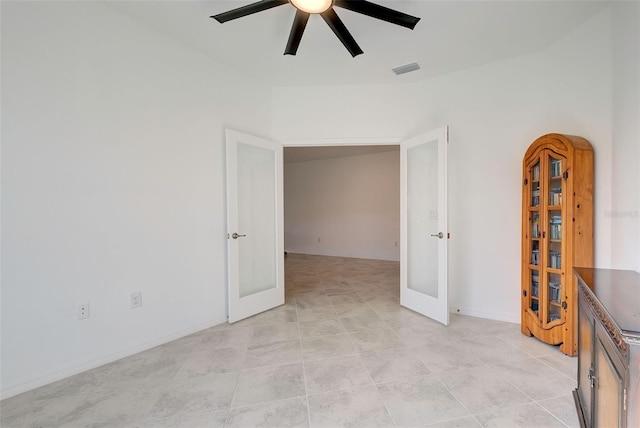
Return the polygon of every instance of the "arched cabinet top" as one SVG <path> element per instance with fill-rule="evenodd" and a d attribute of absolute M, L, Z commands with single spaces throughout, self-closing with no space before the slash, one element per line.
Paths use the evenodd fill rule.
<path fill-rule="evenodd" d="M 552 150 L 570 159 L 575 151 L 594 151 L 589 141 L 581 137 L 572 135 L 567 135 L 555 133 L 549 133 L 537 138 L 529 147 L 524 157 L 524 163 L 526 164 L 532 157 L 536 157 L 541 150 L 548 149 Z"/>

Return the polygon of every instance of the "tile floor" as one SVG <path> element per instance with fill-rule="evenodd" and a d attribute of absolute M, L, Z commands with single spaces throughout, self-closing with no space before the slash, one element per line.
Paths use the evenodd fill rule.
<path fill-rule="evenodd" d="M 399 306 L 399 265 L 393 262 L 289 254 L 286 259 L 286 305 L 232 325 L 221 325 L 0 402 L 2 427 L 384 427 L 578 427 L 571 393 L 575 385 L 576 359 L 564 356 L 557 348 L 520 335 L 519 325 L 455 315 L 447 328 Z"/>

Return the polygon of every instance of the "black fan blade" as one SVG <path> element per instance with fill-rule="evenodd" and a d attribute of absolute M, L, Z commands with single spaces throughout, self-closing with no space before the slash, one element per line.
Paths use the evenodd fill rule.
<path fill-rule="evenodd" d="M 359 46 L 346 27 L 332 8 L 330 8 L 320 14 L 322 17 L 332 30 L 336 36 L 337 36 L 353 57 L 363 53 L 362 49 Z"/>
<path fill-rule="evenodd" d="M 288 0 L 262 0 L 257 2 L 225 12 L 210 17 L 222 23 L 256 13 L 288 3 Z"/>
<path fill-rule="evenodd" d="M 296 13 L 292 27 L 290 33 L 287 45 L 284 54 L 287 55 L 296 55 L 301 39 L 309 19 L 310 14 L 297 9 L 296 8 Z"/>
<path fill-rule="evenodd" d="M 365 0 L 334 0 L 334 5 L 359 13 L 398 25 L 413 29 L 420 19 L 420 18 L 409 15 L 386 7 L 375 4 Z"/>

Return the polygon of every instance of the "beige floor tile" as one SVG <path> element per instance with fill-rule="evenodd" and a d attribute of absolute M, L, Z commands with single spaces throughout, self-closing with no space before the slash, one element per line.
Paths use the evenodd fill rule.
<path fill-rule="evenodd" d="M 468 369 L 452 373 L 440 374 L 439 378 L 445 386 L 471 413 L 485 412 L 491 410 L 533 402 L 532 400 L 510 383 L 502 378 L 500 370 L 487 366 L 480 369 Z"/>
<path fill-rule="evenodd" d="M 226 419 L 226 428 L 268 427 L 277 428 L 303 428 L 309 426 L 308 410 L 305 397 L 270 402 L 256 405 L 233 409 L 229 413 Z"/>
<path fill-rule="evenodd" d="M 4 428 L 37 426 L 173 427 L 332 427 L 381 427 L 428 426 L 435 428 L 579 426 L 571 393 L 574 388 L 577 359 L 562 355 L 557 348 L 521 334 L 519 325 L 450 313 L 450 326 L 445 326 L 399 305 L 399 262 L 290 254 L 285 259 L 286 304 L 232 325 L 225 323 L 0 402 L 0 425 Z"/>
<path fill-rule="evenodd" d="M 258 404 L 271 401 L 304 396 L 305 394 L 304 377 L 302 364 L 291 364 L 285 365 L 246 370 L 242 371 L 239 377 L 236 390 L 231 406 L 233 408 L 241 407 Z"/>
<path fill-rule="evenodd" d="M 314 394 L 369 385 L 371 385 L 372 381 L 363 363 L 358 355 L 354 355 L 314 361 L 305 363 L 304 368 L 307 391 L 308 394 Z"/>
<path fill-rule="evenodd" d="M 369 372 L 372 379 L 377 383 L 382 383 L 407 378 L 413 378 L 430 374 L 429 370 L 424 363 L 414 356 L 408 348 L 404 347 L 398 347 L 385 350 L 363 353 L 361 355 L 362 360 Z"/>
<path fill-rule="evenodd" d="M 531 403 L 518 406 L 499 409 L 484 413 L 478 414 L 474 416 L 480 423 L 483 427 L 492 428 L 566 428 L 565 425 L 537 404 Z"/>
<path fill-rule="evenodd" d="M 402 427 L 420 426 L 429 423 L 441 422 L 470 415 L 469 411 L 433 376 L 428 375 L 407 380 L 378 385 L 378 389 L 386 406 L 397 426 Z"/>
<path fill-rule="evenodd" d="M 311 428 L 338 428 L 342 427 L 381 428 L 393 427 L 394 423 L 386 409 L 375 387 L 371 386 L 362 388 L 312 395 L 308 397 Z"/>
<path fill-rule="evenodd" d="M 356 354 L 357 350 L 351 341 L 348 334 L 343 334 L 306 338 L 302 338 L 301 343 L 304 362 L 309 361 L 347 355 Z"/>

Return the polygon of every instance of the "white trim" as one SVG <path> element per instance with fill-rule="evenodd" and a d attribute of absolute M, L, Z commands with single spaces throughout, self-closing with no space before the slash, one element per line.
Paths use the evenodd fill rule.
<path fill-rule="evenodd" d="M 302 147 L 325 146 L 348 146 L 371 145 L 399 145 L 404 139 L 400 137 L 385 137 L 381 138 L 365 137 L 358 138 L 319 138 L 287 139 L 278 140 L 283 144 L 284 147 Z"/>
<path fill-rule="evenodd" d="M 517 324 L 519 325 L 521 321 L 520 318 L 520 313 L 515 316 L 505 313 L 488 313 L 480 311 L 469 309 L 461 308 L 450 306 L 449 309 L 449 313 L 462 315 L 485 319 L 500 321 Z"/>
<path fill-rule="evenodd" d="M 7 386 L 0 390 L 0 399 L 3 400 L 28 391 L 104 365 L 115 361 L 150 349 L 156 347 L 201 331 L 227 322 L 226 317 L 222 319 L 211 320 L 204 323 L 198 324 L 186 329 L 179 330 L 168 335 L 164 335 L 118 351 L 94 356 L 82 362 L 75 362 L 60 370 L 50 374 Z"/>

